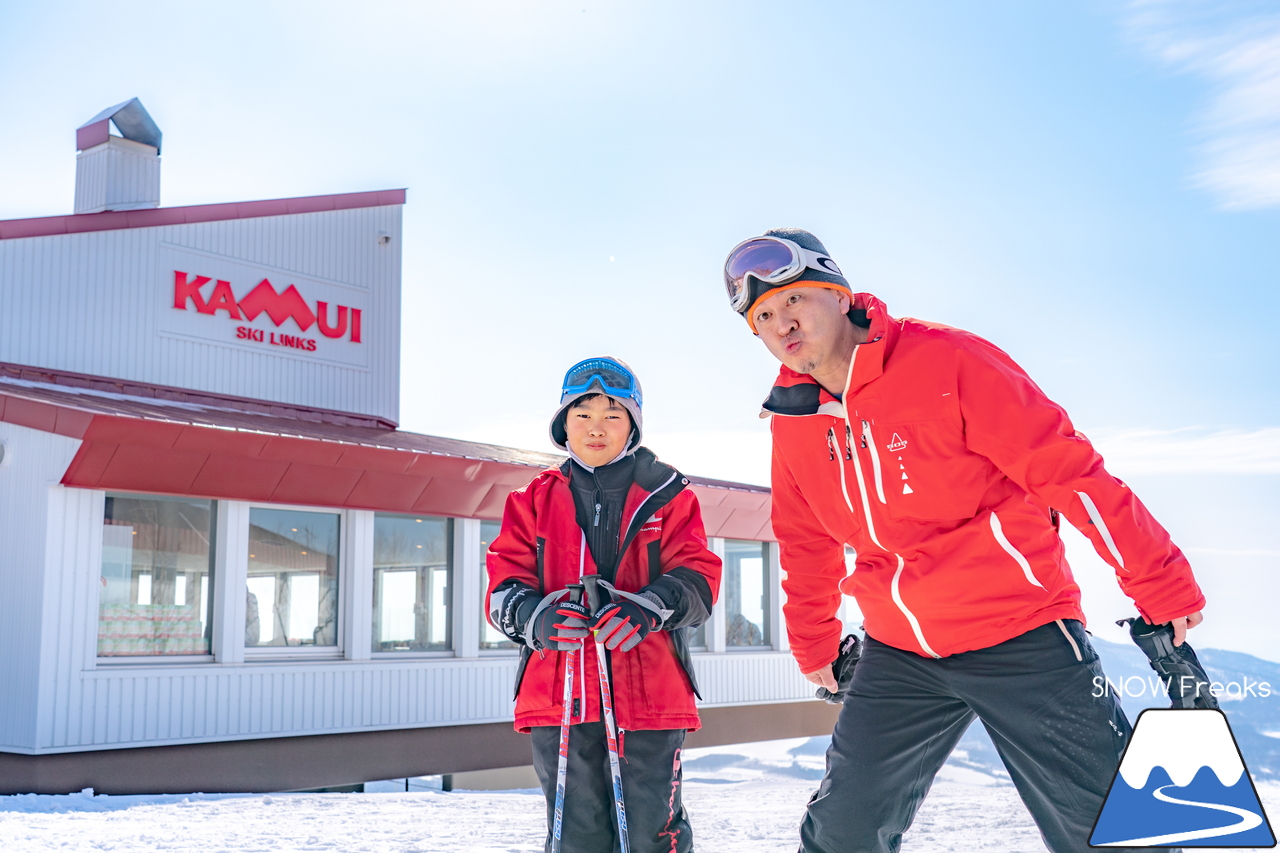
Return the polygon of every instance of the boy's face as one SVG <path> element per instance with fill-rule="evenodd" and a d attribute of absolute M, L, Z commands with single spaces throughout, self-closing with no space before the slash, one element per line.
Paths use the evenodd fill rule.
<path fill-rule="evenodd" d="M 575 404 L 567 411 L 566 428 L 569 447 L 580 460 L 590 467 L 603 466 L 613 461 L 625 447 L 631 431 L 630 415 L 622 405 L 612 398 L 600 394 L 588 401 Z"/>

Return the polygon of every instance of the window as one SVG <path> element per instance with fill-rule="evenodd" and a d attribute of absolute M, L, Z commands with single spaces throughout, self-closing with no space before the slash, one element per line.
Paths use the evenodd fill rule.
<path fill-rule="evenodd" d="M 480 564 L 478 568 L 482 582 L 482 589 L 488 589 L 488 577 L 486 561 L 486 556 L 489 546 L 499 533 L 501 526 L 500 522 L 494 521 L 480 521 Z M 516 644 L 510 641 L 485 618 L 482 623 L 480 648 L 486 650 L 514 650 L 520 647 Z M 487 596 L 483 606 L 487 612 L 488 604 Z"/>
<path fill-rule="evenodd" d="M 254 507 L 250 509 L 245 646 L 250 647 L 336 647 L 338 634 L 339 514 Z"/>
<path fill-rule="evenodd" d="M 731 647 L 763 647 L 769 644 L 770 640 L 766 615 L 769 609 L 769 574 L 764 543 L 756 541 L 725 540 L 724 567 L 722 590 L 726 604 L 726 646 Z"/>
<path fill-rule="evenodd" d="M 372 652 L 405 652 L 446 651 L 450 648 L 452 524 L 449 519 L 425 516 L 404 516 L 379 513 L 375 517 L 374 532 L 373 622 Z"/>
<path fill-rule="evenodd" d="M 211 595 L 214 554 L 212 532 L 215 525 L 215 502 L 207 500 L 108 494 L 105 502 L 97 654 L 104 657 L 183 655 L 207 655 L 211 653 Z"/>
<path fill-rule="evenodd" d="M 705 650 L 707 646 L 706 633 L 710 620 L 707 621 L 693 629 L 689 635 L 689 645 L 692 650 Z M 683 630 L 690 631 L 687 628 Z"/>
<path fill-rule="evenodd" d="M 841 604 L 836 614 L 842 624 L 844 634 L 855 632 L 861 633 L 863 619 L 855 599 L 848 595 L 842 595 Z M 857 555 L 855 550 L 850 546 L 846 545 L 844 549 L 846 573 L 851 574 L 855 571 Z"/>

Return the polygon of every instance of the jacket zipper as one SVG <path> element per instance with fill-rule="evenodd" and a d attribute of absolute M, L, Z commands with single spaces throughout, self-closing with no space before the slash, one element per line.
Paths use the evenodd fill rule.
<path fill-rule="evenodd" d="M 905 567 L 905 561 L 900 555 L 887 549 L 879 540 L 875 530 L 865 479 L 857 453 L 852 454 L 868 534 L 875 545 L 897 559 L 897 567 L 891 582 L 891 595 L 894 602 L 907 620 L 917 641 L 925 652 L 936 659 L 942 657 L 933 650 L 924 637 L 920 624 L 917 618 L 906 605 L 900 593 L 900 579 Z M 840 466 L 842 492 L 849 510 L 856 518 L 857 514 L 853 507 L 848 494 L 843 461 Z M 846 380 L 845 396 L 848 397 L 848 390 L 858 349 L 856 348 L 850 362 L 849 376 Z M 848 403 L 845 401 L 845 421 L 846 440 L 851 439 L 852 432 L 848 415 Z M 864 439 L 870 435 L 869 427 L 864 420 Z M 873 445 L 869 450 L 879 466 Z"/>
<path fill-rule="evenodd" d="M 881 463 L 871 430 L 869 422 L 863 418 L 862 423 L 863 446 L 868 449 L 872 460 L 877 496 L 881 504 L 886 504 L 882 478 Z"/>

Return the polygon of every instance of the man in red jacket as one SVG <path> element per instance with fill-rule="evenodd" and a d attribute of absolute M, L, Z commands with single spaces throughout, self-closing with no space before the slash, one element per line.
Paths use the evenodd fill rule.
<path fill-rule="evenodd" d="M 1204 600 L 1185 557 L 1128 487 L 1107 473 L 1098 452 L 1007 354 L 974 334 L 934 323 L 891 317 L 880 299 L 853 291 L 817 237 L 799 229 L 777 229 L 737 245 L 726 262 L 725 277 L 732 305 L 784 366 L 764 406 L 773 431 L 773 527 L 781 546 L 786 624 L 793 654 L 807 679 L 832 691 L 841 625 L 836 616 L 842 593 L 854 596 L 864 617 L 865 646 L 847 689 L 827 759 L 827 772 L 801 826 L 802 852 L 896 851 L 935 775 L 975 716 L 982 720 L 1051 851 L 1083 851 L 1131 729 L 1117 699 L 1093 689 L 1102 670 L 1084 628 L 1080 599 L 1057 531 L 1063 517 L 1087 536 L 1149 623 L 1172 623 L 1178 645 L 1200 618 Z M 856 569 L 846 574 L 845 544 L 856 549 Z"/>
<path fill-rule="evenodd" d="M 583 641 L 595 629 L 607 649 L 630 849 L 636 853 L 689 853 L 693 834 L 682 804 L 680 754 L 686 731 L 700 728 L 688 634 L 708 619 L 719 588 L 721 562 L 709 549 L 698 503 L 685 478 L 642 445 L 641 386 L 627 364 L 607 356 L 582 361 L 568 371 L 550 431 L 554 444 L 571 456 L 507 498 L 501 532 L 488 550 L 489 622 L 523 647 L 516 682 L 515 728 L 532 734 L 534 765 L 547 798 L 549 831 L 546 847 L 551 850 L 561 725 L 563 720 L 566 658 L 576 655 L 561 843 L 562 853 L 603 853 L 619 846 L 594 643 Z M 566 586 L 598 573 L 607 592 L 598 612 L 568 601 Z"/>

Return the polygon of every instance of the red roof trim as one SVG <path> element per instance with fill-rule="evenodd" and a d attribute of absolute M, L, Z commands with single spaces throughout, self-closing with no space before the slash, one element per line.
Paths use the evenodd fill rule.
<path fill-rule="evenodd" d="M 404 188 L 378 191 L 164 208 L 6 220 L 0 220 L 0 239 L 8 239 L 206 222 L 405 204 L 407 192 Z"/>
<path fill-rule="evenodd" d="M 7 377 L 50 385 L 89 389 L 141 398 L 194 404 L 290 418 L 306 422 L 389 429 L 395 429 L 397 423 L 376 416 L 336 411 L 253 399 L 113 378 L 0 362 L 0 378 Z"/>
<path fill-rule="evenodd" d="M 162 407 L 127 411 L 149 401 L 76 397 L 56 387 L 17 387 L 0 384 L 0 421 L 67 436 L 82 442 L 61 481 L 64 485 L 92 489 L 479 518 L 500 520 L 507 495 L 564 457 L 394 431 L 304 422 L 290 418 L 266 418 L 260 423 L 235 411 L 163 411 Z M 770 490 L 765 487 L 688 477 L 701 504 L 706 533 L 710 536 L 772 541 Z M 180 420 L 184 414 L 207 422 Z M 288 434 L 268 430 L 288 428 Z"/>

